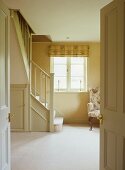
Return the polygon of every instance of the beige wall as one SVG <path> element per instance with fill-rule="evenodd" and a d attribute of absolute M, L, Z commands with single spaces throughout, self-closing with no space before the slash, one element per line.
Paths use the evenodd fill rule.
<path fill-rule="evenodd" d="M 27 84 L 29 83 L 28 80 L 24 64 L 20 50 L 20 49 L 18 41 L 16 34 L 15 27 L 14 27 L 12 19 L 11 18 L 10 27 L 10 82 L 11 86 L 10 90 L 10 94 L 11 104 L 10 102 L 11 113 L 15 115 L 14 116 L 12 119 L 11 129 L 15 131 L 28 131 L 28 126 L 29 120 L 28 122 L 29 104 L 29 99 L 28 92 L 29 94 L 28 88 L 29 88 Z M 25 106 L 24 104 L 25 102 Z"/>
<path fill-rule="evenodd" d="M 95 87 L 100 85 L 100 43 L 90 43 L 89 57 L 88 60 L 88 88 Z"/>
<path fill-rule="evenodd" d="M 37 64 L 40 66 L 41 66 L 41 68 L 49 74 L 50 72 L 50 59 L 48 55 L 48 48 L 50 44 L 51 43 L 33 43 L 32 46 L 32 60 Z"/>
<path fill-rule="evenodd" d="M 20 52 L 20 48 L 18 42 L 15 30 L 13 23 L 13 22 L 11 19 L 10 26 L 10 84 L 27 84 L 27 82 L 28 82 L 26 73 L 22 57 Z"/>
<path fill-rule="evenodd" d="M 64 118 L 64 122 L 67 123 L 88 123 L 87 110 L 87 103 L 89 99 L 88 100 L 89 97 L 87 92 L 80 92 L 78 93 L 55 93 L 54 98 L 54 104 L 56 109 Z M 86 43 L 84 44 L 88 44 L 90 48 L 89 50 L 88 67 L 88 88 L 93 87 L 99 86 L 100 84 L 100 43 L 96 43 L 92 42 L 93 43 Z M 50 71 L 50 59 L 48 55 L 48 48 L 50 44 L 51 43 L 33 43 L 32 46 L 33 61 L 34 61 L 39 65 L 40 65 L 42 69 L 44 69 L 48 74 Z"/>
<path fill-rule="evenodd" d="M 70 93 L 55 93 L 55 100 L 54 104 L 55 102 L 55 107 L 57 110 L 58 113 L 59 111 L 59 116 L 63 116 L 64 118 L 64 122 L 67 123 L 87 123 L 88 118 L 87 113 L 87 109 L 86 105 L 87 107 L 88 97 L 88 93 L 72 93 L 68 92 Z"/>

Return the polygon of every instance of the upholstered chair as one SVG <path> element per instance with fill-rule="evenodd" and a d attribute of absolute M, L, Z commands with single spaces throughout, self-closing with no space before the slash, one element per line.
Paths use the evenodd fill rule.
<path fill-rule="evenodd" d="M 100 113 L 100 88 L 98 87 L 94 88 L 89 89 L 89 103 L 87 104 L 88 110 L 88 118 L 90 126 L 90 130 L 92 130 L 93 126 L 93 121 L 96 117 L 96 119 L 99 117 Z"/>

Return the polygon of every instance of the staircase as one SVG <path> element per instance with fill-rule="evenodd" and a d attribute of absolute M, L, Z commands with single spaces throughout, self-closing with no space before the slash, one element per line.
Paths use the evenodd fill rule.
<path fill-rule="evenodd" d="M 11 18 L 13 22 L 16 32 L 16 34 L 18 41 L 20 49 L 20 55 L 22 59 L 27 78 L 29 89 L 26 95 L 31 97 L 27 97 L 27 98 L 29 105 L 25 107 L 27 107 L 29 111 L 29 117 L 28 115 L 29 123 L 29 131 L 48 131 L 52 132 L 57 131 L 62 131 L 63 119 L 62 117 L 57 117 L 56 111 L 54 111 L 54 82 L 54 74 L 52 73 L 49 75 L 33 61 L 30 62 L 31 56 L 32 37 L 33 31 L 25 19 L 22 15 L 19 10 L 10 10 L 11 12 Z"/>
<path fill-rule="evenodd" d="M 31 109 L 30 113 L 31 117 L 31 122 L 32 122 L 34 122 L 35 126 L 32 126 L 32 123 L 31 124 L 31 131 L 49 131 L 53 132 L 54 130 L 53 121 L 54 123 L 53 105 L 53 74 L 49 75 L 36 64 L 35 62 L 31 61 L 30 67 L 31 69 L 30 76 L 31 74 L 31 86 L 30 90 L 31 98 Z M 38 115 L 36 111 L 35 113 L 33 109 L 32 108 L 32 107 L 38 109 L 39 113 L 45 117 L 46 117 L 46 121 L 45 123 L 45 119 L 40 119 L 40 115 L 38 119 Z M 39 123 L 38 121 L 39 119 Z"/>
<path fill-rule="evenodd" d="M 62 130 L 63 122 L 63 118 L 59 116 L 57 116 L 58 112 L 55 110 L 54 109 L 53 102 L 54 104 L 54 74 L 52 73 L 49 75 L 43 70 L 33 61 L 31 61 L 31 92 L 30 90 L 31 98 L 31 116 L 34 112 L 34 114 L 37 114 L 41 120 L 40 124 L 43 124 L 42 128 L 39 129 L 39 126 L 41 126 L 37 124 L 38 128 L 37 126 L 36 131 L 51 131 L 51 132 L 55 131 L 57 132 Z M 32 131 L 33 131 L 32 127 L 31 130 Z"/>
<path fill-rule="evenodd" d="M 29 66 L 31 54 L 31 47 L 32 43 L 31 40 L 32 35 L 34 32 L 29 25 L 25 19 L 22 15 L 19 10 L 15 10 L 11 9 L 10 11 L 11 19 L 15 28 L 19 46 L 19 52 L 23 62 L 28 81 L 29 81 L 29 76 L 30 78 L 29 72 L 30 74 L 29 70 Z"/>

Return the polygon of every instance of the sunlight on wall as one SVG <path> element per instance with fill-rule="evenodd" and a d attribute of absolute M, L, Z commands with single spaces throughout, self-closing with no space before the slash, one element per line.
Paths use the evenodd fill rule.
<path fill-rule="evenodd" d="M 54 98 L 54 104 L 56 109 L 59 113 L 60 115 L 64 117 L 64 123 L 88 123 L 87 109 L 87 105 L 89 98 L 88 93 L 81 92 L 75 93 L 55 93 Z M 99 86 L 100 84 L 100 43 L 98 42 L 93 42 L 91 43 L 86 43 L 88 44 L 90 48 L 88 62 L 88 82 L 87 84 L 88 88 L 93 87 Z M 33 43 L 33 52 L 32 50 L 33 56 L 32 56 L 33 61 L 40 65 L 42 69 L 44 69 L 48 74 L 50 71 L 50 59 L 48 55 L 48 48 L 50 44 L 51 43 Z"/>

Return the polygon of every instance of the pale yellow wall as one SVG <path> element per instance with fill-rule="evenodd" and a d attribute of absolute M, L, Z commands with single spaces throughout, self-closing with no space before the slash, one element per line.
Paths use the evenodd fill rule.
<path fill-rule="evenodd" d="M 48 55 L 48 48 L 50 44 L 51 43 L 33 43 L 32 46 L 32 60 L 37 64 L 42 67 L 42 69 L 48 73 L 49 75 L 50 71 L 50 59 Z"/>
<path fill-rule="evenodd" d="M 43 69 L 46 73 L 50 74 L 50 57 L 48 55 L 48 50 L 50 43 L 32 43 L 32 60 Z M 36 86 L 37 92 L 40 93 L 40 80 L 41 78 L 39 70 L 37 70 L 36 80 L 37 78 Z M 34 70 L 32 66 L 32 87 L 33 89 L 35 85 L 34 74 Z M 43 80 L 42 81 L 43 83 Z"/>
<path fill-rule="evenodd" d="M 10 26 L 10 84 L 27 84 L 28 80 L 27 81 L 27 76 L 26 74 L 24 65 L 23 60 L 21 55 L 19 46 L 15 30 L 13 23 L 13 22 L 11 19 Z"/>
<path fill-rule="evenodd" d="M 72 93 L 68 92 L 70 93 L 55 93 L 54 98 L 55 96 L 55 107 L 57 110 L 58 113 L 59 111 L 59 116 L 63 116 L 64 118 L 64 123 L 87 123 L 88 118 L 87 113 L 87 109 L 86 105 L 88 101 L 88 93 Z"/>
<path fill-rule="evenodd" d="M 80 93 L 55 93 L 54 98 L 54 103 L 55 107 L 60 114 L 61 115 L 64 117 L 64 123 L 88 123 L 87 109 L 87 105 L 89 98 L 88 93 L 86 92 L 82 92 Z M 88 88 L 93 87 L 99 86 L 100 84 L 100 43 L 96 43 L 92 42 L 93 43 L 86 43 L 84 44 L 88 44 L 90 48 L 89 50 L 88 67 Z M 32 47 L 33 60 L 39 65 L 48 73 L 50 72 L 50 59 L 48 55 L 48 48 L 50 44 L 51 43 L 33 43 Z"/>
<path fill-rule="evenodd" d="M 11 113 L 14 114 L 14 118 L 13 116 L 12 121 L 11 129 L 12 129 L 15 131 L 26 131 L 30 130 L 28 128 L 29 119 L 28 121 L 29 105 L 29 98 L 28 94 L 29 92 L 28 90 L 29 88 L 27 84 L 29 83 L 27 77 L 23 60 L 20 50 L 19 44 L 18 41 L 16 34 L 15 27 L 14 27 L 12 19 L 11 18 L 10 27 L 10 82 L 11 86 L 10 90 L 10 94 L 11 104 L 10 102 Z M 25 102 L 25 106 L 24 104 Z"/>
<path fill-rule="evenodd" d="M 100 43 L 90 43 L 89 55 L 88 62 L 88 88 L 95 87 L 100 85 Z"/>

